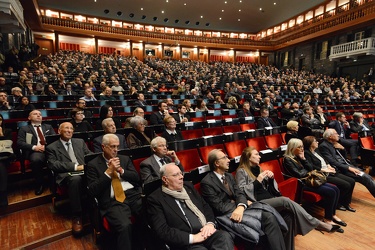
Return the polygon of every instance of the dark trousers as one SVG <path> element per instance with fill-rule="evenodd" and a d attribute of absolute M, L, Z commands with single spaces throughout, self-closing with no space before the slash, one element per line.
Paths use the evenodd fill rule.
<path fill-rule="evenodd" d="M 326 183 L 316 188 L 305 186 L 304 189 L 309 191 L 314 192 L 322 196 L 323 198 L 321 202 L 322 206 L 324 207 L 325 213 L 324 218 L 330 220 L 332 220 L 334 215 L 336 214 L 336 209 L 337 207 L 340 194 L 340 191 L 337 186 L 327 183 Z"/>
<path fill-rule="evenodd" d="M 7 167 L 9 164 L 9 162 L 7 161 L 0 161 L 0 208 L 1 206 L 5 206 L 8 204 L 7 195 L 7 184 L 8 176 Z"/>
<path fill-rule="evenodd" d="M 347 176 L 340 173 L 336 173 L 334 176 L 330 175 L 327 178 L 327 182 L 330 183 L 334 184 L 338 187 L 340 191 L 339 204 L 346 206 L 350 204 L 351 203 L 352 195 L 354 188 L 355 184 L 355 180 L 352 178 Z"/>
<path fill-rule="evenodd" d="M 35 183 L 37 187 L 42 185 L 43 183 L 43 171 L 42 171 L 46 163 L 45 154 L 44 152 L 32 152 L 31 154 L 30 152 L 29 159 L 30 163 L 34 178 L 35 178 Z"/>
<path fill-rule="evenodd" d="M 73 214 L 73 215 L 80 216 L 82 211 L 81 201 L 82 193 L 82 187 L 83 189 L 82 182 L 82 178 L 79 174 L 78 176 L 70 176 L 65 178 L 66 184 L 68 187 L 68 192 L 70 203 L 71 210 Z"/>
<path fill-rule="evenodd" d="M 353 173 L 349 171 L 348 170 L 345 174 L 345 175 L 354 179 L 355 181 L 360 183 L 366 187 L 373 196 L 374 198 L 375 196 L 375 182 L 371 176 L 365 173 L 362 176 L 356 175 Z"/>
<path fill-rule="evenodd" d="M 261 221 L 262 227 L 263 232 L 265 233 L 267 238 L 269 247 L 268 249 L 273 250 L 285 250 L 286 248 L 283 236 L 283 234 L 280 228 L 275 216 L 271 213 L 266 211 L 262 211 L 262 217 Z"/>
<path fill-rule="evenodd" d="M 125 202 L 121 203 L 113 199 L 107 209 L 101 211 L 102 215 L 105 216 L 111 228 L 116 234 L 116 249 L 132 249 L 132 233 L 133 229 L 132 227 L 131 218 L 132 214 L 138 215 L 141 211 L 142 205 L 139 189 L 134 188 L 125 192 L 126 196 Z"/>
<path fill-rule="evenodd" d="M 203 242 L 198 244 L 193 244 L 185 248 L 171 248 L 171 250 L 221 250 L 226 249 L 230 250 L 234 249 L 234 245 L 233 240 L 229 233 L 225 231 L 221 230 L 217 230 L 213 235 L 208 238 Z"/>

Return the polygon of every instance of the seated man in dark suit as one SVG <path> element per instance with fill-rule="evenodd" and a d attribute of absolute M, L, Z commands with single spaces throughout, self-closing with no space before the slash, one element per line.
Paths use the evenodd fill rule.
<path fill-rule="evenodd" d="M 239 111 L 238 116 L 239 117 L 251 117 L 252 115 L 252 114 L 250 110 L 250 103 L 246 101 L 246 102 L 243 103 L 243 106 L 241 111 Z"/>
<path fill-rule="evenodd" d="M 360 183 L 365 186 L 375 198 L 375 182 L 371 176 L 365 173 L 349 162 L 346 158 L 346 154 L 345 150 L 341 150 L 337 149 L 334 145 L 339 141 L 339 135 L 335 129 L 327 129 L 323 135 L 324 140 L 319 146 L 319 150 L 326 161 L 332 166 L 337 169 L 337 172 L 341 173 L 354 179 L 355 181 Z"/>
<path fill-rule="evenodd" d="M 119 138 L 120 144 L 119 150 L 127 149 L 128 147 L 127 145 L 125 136 L 120 134 L 116 134 L 116 129 L 116 127 L 115 123 L 112 118 L 107 118 L 102 121 L 102 125 L 105 134 L 114 134 L 118 135 L 116 136 Z M 103 135 L 95 138 L 93 144 L 95 153 L 102 152 L 101 142 L 103 137 Z"/>
<path fill-rule="evenodd" d="M 257 128 L 260 129 L 264 129 L 266 127 L 275 127 L 277 126 L 275 122 L 270 118 L 269 117 L 269 110 L 266 108 L 262 108 L 260 111 L 261 116 L 257 121 Z"/>
<path fill-rule="evenodd" d="M 163 121 L 166 116 L 169 116 L 167 103 L 164 101 L 162 101 L 158 103 L 158 105 L 159 111 L 155 112 L 152 113 L 150 117 L 150 125 L 164 124 L 163 123 Z"/>
<path fill-rule="evenodd" d="M 146 101 L 145 100 L 144 94 L 142 93 L 138 93 L 137 97 L 138 99 L 134 102 L 134 106 L 139 107 L 144 107 L 148 105 Z"/>
<path fill-rule="evenodd" d="M 353 120 L 349 123 L 350 125 L 350 129 L 355 133 L 364 132 L 362 131 L 372 132 L 374 128 L 368 124 L 368 122 L 363 118 L 363 114 L 359 112 L 355 112 L 353 115 Z"/>
<path fill-rule="evenodd" d="M 348 150 L 349 150 L 351 158 L 351 161 L 354 166 L 357 166 L 360 161 L 359 158 L 360 155 L 359 150 L 359 146 L 358 141 L 350 138 L 350 132 L 351 134 L 350 126 L 349 122 L 346 119 L 345 113 L 339 112 L 336 115 L 336 120 L 331 121 L 329 124 L 329 128 L 332 128 L 336 130 L 336 131 L 339 135 L 339 140 L 338 142 Z"/>
<path fill-rule="evenodd" d="M 147 210 L 150 220 L 151 228 L 155 230 L 158 237 L 166 243 L 172 249 L 197 249 L 234 249 L 233 241 L 229 233 L 225 231 L 216 230 L 215 222 L 215 218 L 211 208 L 196 191 L 191 183 L 183 181 L 183 174 L 180 168 L 173 163 L 169 163 L 160 167 L 160 174 L 163 184 L 162 188 L 159 188 L 148 197 L 148 205 Z"/>
<path fill-rule="evenodd" d="M 76 138 L 72 138 L 74 130 L 72 124 L 68 122 L 64 122 L 59 127 L 58 133 L 60 134 L 60 139 L 47 146 L 46 151 L 48 166 L 57 175 L 56 180 L 57 185 L 61 186 L 68 185 L 68 192 L 70 201 L 71 211 L 73 215 L 72 227 L 73 233 L 79 233 L 83 230 L 82 223 L 82 214 L 81 197 L 83 189 L 82 182 L 82 176 L 84 168 L 84 156 L 93 152 L 88 149 L 84 140 Z"/>
<path fill-rule="evenodd" d="M 168 152 L 166 141 L 163 137 L 158 136 L 151 141 L 150 146 L 154 154 L 149 157 L 140 163 L 140 171 L 142 182 L 147 183 L 161 178 L 160 175 L 160 167 L 165 164 L 173 162 L 180 167 L 182 173 L 184 169 L 179 160 L 174 150 Z"/>
<path fill-rule="evenodd" d="M 248 201 L 244 193 L 238 187 L 232 175 L 228 173 L 230 159 L 220 150 L 214 149 L 208 154 L 208 161 L 211 171 L 202 179 L 201 184 L 202 196 L 213 209 L 216 216 L 218 216 L 231 213 L 230 220 L 240 223 L 242 221 L 244 212 L 247 208 L 251 210 L 252 201 Z M 276 216 L 280 216 L 277 212 L 274 214 L 268 211 L 262 210 L 260 219 L 262 231 L 264 232 L 267 237 L 269 246 L 267 249 L 286 249 L 282 231 L 276 219 Z"/>
<path fill-rule="evenodd" d="M 29 119 L 30 124 L 20 128 L 18 133 L 17 144 L 18 148 L 21 149 L 26 159 L 30 161 L 31 168 L 35 179 L 35 194 L 39 195 L 43 193 L 43 178 L 44 178 L 42 170 L 46 163 L 45 154 L 45 147 L 46 143 L 45 138 L 46 135 L 55 135 L 55 132 L 51 125 L 47 124 L 42 124 L 42 113 L 38 110 L 34 110 L 29 113 L 28 121 Z"/>
<path fill-rule="evenodd" d="M 141 200 L 141 189 L 139 185 L 139 176 L 134 167 L 129 157 L 117 154 L 120 144 L 117 136 L 113 134 L 107 134 L 103 136 L 102 145 L 103 154 L 98 155 L 96 158 L 87 163 L 87 178 L 89 194 L 97 198 L 99 205 L 100 214 L 105 217 L 116 236 L 117 249 L 132 249 L 132 225 L 130 218 L 132 214 L 139 215 L 142 207 Z"/>
<path fill-rule="evenodd" d="M 78 93 L 72 90 L 72 85 L 69 83 L 66 84 L 66 89 L 61 91 L 61 95 L 72 95 L 76 96 L 77 94 Z"/>
<path fill-rule="evenodd" d="M 177 123 L 184 123 L 190 121 L 190 116 L 185 113 L 187 113 L 187 109 L 185 105 L 183 104 L 179 104 L 177 108 L 178 112 L 178 113 L 174 115 L 174 117 Z"/>

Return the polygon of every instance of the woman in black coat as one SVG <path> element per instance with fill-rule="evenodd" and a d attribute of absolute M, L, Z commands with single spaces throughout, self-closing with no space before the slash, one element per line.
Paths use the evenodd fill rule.
<path fill-rule="evenodd" d="M 344 211 L 348 210 L 352 212 L 357 211 L 350 206 L 351 201 L 355 183 L 354 179 L 351 178 L 340 173 L 336 173 L 336 169 L 329 164 L 327 164 L 323 157 L 320 154 L 318 148 L 318 142 L 314 136 L 306 136 L 303 140 L 305 151 L 305 156 L 307 160 L 312 164 L 313 168 L 319 170 L 328 174 L 327 178 L 327 182 L 336 185 L 340 189 L 340 193 L 338 209 Z"/>
<path fill-rule="evenodd" d="M 84 111 L 76 108 L 75 108 L 71 111 L 71 115 L 72 119 L 71 122 L 73 126 L 74 130 L 74 132 L 83 132 L 92 131 L 94 130 L 91 125 L 88 121 L 84 120 Z"/>
<path fill-rule="evenodd" d="M 305 158 L 303 142 L 299 139 L 292 138 L 288 143 L 286 151 L 284 155 L 283 164 L 286 173 L 292 176 L 300 179 L 306 177 L 310 171 L 314 170 L 310 162 Z M 318 187 L 314 187 L 304 186 L 305 190 L 316 193 L 322 196 L 323 198 L 321 203 L 324 208 L 325 212 L 324 217 L 325 222 L 332 224 L 338 224 L 344 226 L 348 225 L 336 215 L 336 210 L 340 194 L 340 191 L 337 186 L 327 183 L 326 183 Z M 342 229 L 336 231 L 342 233 L 345 231 Z"/>

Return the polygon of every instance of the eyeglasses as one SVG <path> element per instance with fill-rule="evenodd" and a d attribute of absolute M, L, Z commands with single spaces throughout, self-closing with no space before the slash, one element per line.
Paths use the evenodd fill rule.
<path fill-rule="evenodd" d="M 228 159 L 228 156 L 226 155 L 224 156 L 217 159 L 217 160 Z"/>

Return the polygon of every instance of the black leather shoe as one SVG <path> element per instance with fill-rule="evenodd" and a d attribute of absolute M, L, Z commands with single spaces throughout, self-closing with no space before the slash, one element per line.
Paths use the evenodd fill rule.
<path fill-rule="evenodd" d="M 340 228 L 341 230 L 341 227 L 337 225 L 332 225 L 332 230 L 331 228 L 330 232 L 335 232 L 339 230 Z"/>
<path fill-rule="evenodd" d="M 346 205 L 348 206 L 345 206 L 345 209 L 351 212 L 356 212 L 356 209 L 352 208 L 350 205 Z"/>
<path fill-rule="evenodd" d="M 337 207 L 338 210 L 345 211 L 347 210 L 345 206 L 341 205 Z"/>
<path fill-rule="evenodd" d="M 344 233 L 344 229 L 340 228 L 337 230 L 335 231 L 339 233 Z"/>
<path fill-rule="evenodd" d="M 38 186 L 35 190 L 35 195 L 41 195 L 43 192 L 43 186 L 42 185 Z"/>
<path fill-rule="evenodd" d="M 339 225 L 346 227 L 348 225 L 343 221 L 338 221 L 334 219 L 332 219 L 333 222 Z"/>

